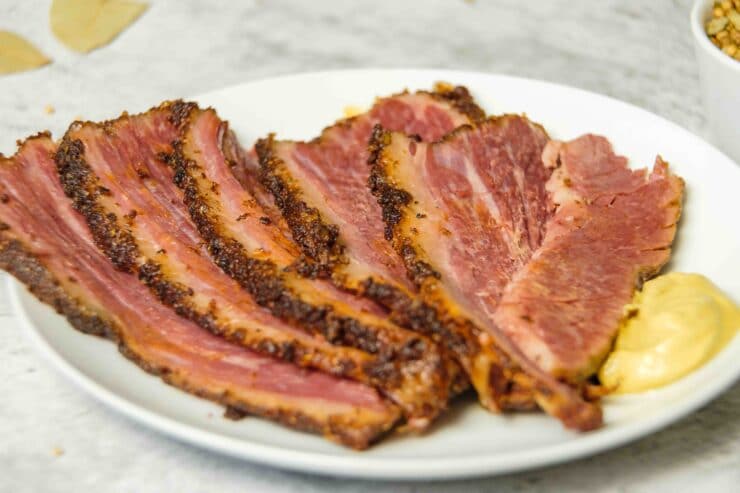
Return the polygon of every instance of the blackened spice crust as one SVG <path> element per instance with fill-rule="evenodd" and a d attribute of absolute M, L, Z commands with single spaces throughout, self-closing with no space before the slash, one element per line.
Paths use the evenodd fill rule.
<path fill-rule="evenodd" d="M 217 320 L 216 311 L 218 307 L 214 306 L 208 311 L 201 310 L 193 302 L 194 290 L 169 278 L 164 272 L 161 264 L 142 255 L 131 232 L 120 225 L 126 221 L 105 210 L 99 201 L 111 192 L 101 186 L 97 177 L 84 157 L 84 145 L 81 140 L 72 138 L 70 134 L 84 125 L 92 125 L 100 128 L 109 135 L 113 135 L 120 120 L 131 118 L 124 113 L 119 119 L 97 124 L 89 122 L 73 124 L 64 137 L 55 156 L 55 160 L 63 189 L 77 211 L 86 219 L 97 245 L 119 270 L 138 275 L 139 279 L 153 292 L 162 303 L 173 308 L 178 315 L 188 318 L 212 333 L 265 354 L 304 366 L 316 367 L 319 361 L 326 365 L 332 365 L 332 374 L 354 378 L 358 378 L 356 366 L 331 362 L 320 350 L 303 345 L 296 341 L 275 343 L 261 334 L 246 327 L 240 328 L 226 327 Z M 187 123 L 186 113 L 191 111 L 196 105 L 177 101 L 165 103 L 149 111 L 168 111 L 171 123 L 183 131 Z M 341 373 L 342 368 L 348 370 L 347 374 Z"/>
<path fill-rule="evenodd" d="M 426 402 L 422 411 L 430 416 L 435 415 L 446 405 L 450 383 L 446 368 L 449 362 L 443 360 L 438 347 L 421 335 L 392 326 L 381 326 L 338 312 L 332 304 L 315 304 L 305 301 L 300 293 L 287 286 L 283 276 L 287 274 L 269 259 L 252 257 L 242 244 L 228 233 L 219 214 L 214 209 L 219 198 L 212 193 L 205 171 L 198 162 L 197 151 L 191 152 L 185 140 L 189 137 L 186 131 L 182 140 L 173 144 L 173 153 L 160 156 L 173 170 L 175 184 L 182 190 L 188 211 L 216 264 L 251 294 L 258 304 L 267 308 L 277 317 L 291 322 L 323 338 L 332 344 L 360 349 L 374 356 L 372 360 L 361 367 L 371 383 L 386 392 L 394 388 L 423 385 L 434 389 L 433 404 Z M 222 136 L 228 135 L 228 131 L 221 131 Z"/>
<path fill-rule="evenodd" d="M 95 241 L 99 248 L 105 252 L 117 268 L 126 272 L 134 272 L 136 268 L 138 249 L 131 233 L 120 226 L 115 215 L 106 212 L 97 202 L 98 198 L 109 193 L 104 187 L 100 186 L 97 179 L 84 159 L 84 145 L 82 141 L 65 136 L 58 149 L 55 158 L 62 186 L 68 197 L 72 200 L 75 207 L 87 220 Z"/>
<path fill-rule="evenodd" d="M 361 430 L 349 426 L 340 419 L 330 419 L 325 423 L 317 420 L 304 413 L 298 408 L 279 408 L 263 406 L 241 400 L 230 392 L 215 391 L 192 385 L 186 378 L 170 367 L 152 364 L 140 355 L 126 339 L 124 330 L 116 321 L 104 314 L 97 313 L 82 302 L 70 296 L 36 256 L 32 254 L 17 240 L 0 235 L 0 268 L 7 271 L 25 285 L 42 302 L 51 306 L 68 320 L 73 327 L 83 333 L 107 338 L 116 344 L 123 355 L 145 371 L 160 378 L 168 384 L 199 397 L 224 405 L 229 416 L 241 416 L 252 415 L 262 417 L 295 429 L 321 435 L 329 439 L 360 450 L 367 448 L 389 432 L 393 422 Z"/>
<path fill-rule="evenodd" d="M 240 242 L 223 233 L 219 218 L 211 211 L 208 198 L 202 195 L 196 177 L 203 172 L 198 164 L 184 156 L 182 142 L 175 142 L 173 153 L 161 157 L 173 168 L 175 184 L 184 192 L 184 200 L 190 214 L 212 257 L 217 265 L 251 294 L 257 303 L 268 308 L 279 318 L 296 323 L 314 333 L 319 334 L 333 344 L 359 348 L 372 354 L 388 354 L 391 358 L 395 351 L 377 336 L 375 328 L 364 325 L 355 319 L 338 315 L 330 304 L 313 305 L 304 301 L 285 285 L 278 267 L 271 261 L 251 257 Z"/>
<path fill-rule="evenodd" d="M 344 248 L 339 241 L 339 231 L 337 226 L 326 223 L 317 209 L 309 206 L 302 198 L 302 194 L 298 188 L 291 184 L 291 178 L 284 172 L 284 162 L 273 153 L 274 135 L 270 134 L 267 138 L 259 139 L 255 145 L 261 167 L 260 180 L 264 187 L 273 195 L 275 202 L 291 230 L 292 236 L 307 257 L 315 262 L 301 272 L 306 276 L 325 278 L 331 276 L 333 268 L 345 263 Z"/>
<path fill-rule="evenodd" d="M 0 233 L 0 269 L 5 270 L 20 281 L 41 301 L 53 307 L 56 312 L 66 317 L 73 327 L 82 332 L 88 334 L 111 338 L 115 339 L 116 335 L 109 323 L 93 311 L 80 305 L 68 296 L 62 287 L 37 258 L 29 253 L 19 241 Z"/>
<path fill-rule="evenodd" d="M 527 410 L 536 408 L 533 391 L 536 384 L 511 359 L 506 353 L 489 340 L 484 347 L 480 341 L 480 329 L 468 319 L 450 315 L 445 309 L 437 310 L 431 304 L 444 306 L 445 300 L 430 304 L 425 301 L 416 301 L 403 306 L 403 296 L 391 287 L 377 286 L 370 284 L 365 288 L 366 292 L 388 299 L 380 303 L 400 303 L 402 307 L 393 311 L 407 317 L 404 322 L 418 330 L 428 333 L 443 344 L 471 376 L 474 372 L 474 361 L 483 349 L 489 357 L 487 374 L 483 378 L 490 390 L 489 396 L 480 396 L 485 399 L 491 398 L 497 410 Z M 409 191 L 399 188 L 390 176 L 390 169 L 394 164 L 393 158 L 386 155 L 387 148 L 391 143 L 391 133 L 376 124 L 369 144 L 370 156 L 368 162 L 370 169 L 369 187 L 383 210 L 383 217 L 386 227 L 386 237 L 403 260 L 409 278 L 424 293 L 427 286 L 435 284 L 442 277 L 429 263 L 418 254 L 412 237 L 406 236 L 402 224 L 409 212 L 408 206 L 414 202 L 414 198 Z M 446 136 L 443 141 L 456 133 L 470 129 L 465 124 Z"/>
<path fill-rule="evenodd" d="M 442 82 L 438 82 L 435 86 L 434 91 L 427 93 L 438 100 L 443 101 L 453 106 L 458 111 L 468 117 L 470 121 L 476 123 L 484 120 L 486 116 L 484 111 L 476 104 L 472 96 L 467 88 L 463 86 L 455 86 Z"/>
<path fill-rule="evenodd" d="M 368 183 L 371 193 L 375 196 L 382 211 L 382 215 L 385 226 L 385 237 L 387 241 L 392 241 L 403 260 L 410 280 L 417 286 L 421 286 L 425 279 L 429 277 L 440 279 L 440 274 L 432 268 L 430 264 L 420 258 L 409 239 L 398 238 L 394 241 L 394 234 L 398 225 L 404 217 L 403 209 L 413 201 L 413 197 L 408 191 L 395 187 L 388 178 L 383 168 L 382 159 L 383 152 L 390 142 L 391 134 L 379 125 L 375 125 L 369 143 L 369 152 L 368 164 L 370 168 L 370 175 Z"/>
<path fill-rule="evenodd" d="M 249 327 L 233 326 L 231 319 L 221 320 L 222 308 L 213 303 L 206 309 L 198 300 L 190 286 L 182 283 L 169 272 L 170 264 L 164 251 L 155 255 L 144 254 L 132 232 L 140 222 L 148 220 L 146 211 L 116 215 L 113 207 L 105 202 L 110 195 L 101 185 L 90 163 L 85 161 L 84 134 L 73 132 L 81 125 L 97 126 L 92 123 L 76 124 L 65 137 L 55 159 L 65 192 L 90 225 L 97 244 L 119 269 L 133 273 L 167 306 L 211 332 L 256 351 L 306 367 L 315 368 L 372 385 L 404 407 L 408 415 L 428 422 L 446 406 L 449 381 L 446 371 L 448 363 L 418 334 L 396 340 L 374 327 L 334 311 L 330 305 L 311 305 L 287 288 L 276 266 L 268 260 L 250 258 L 239 243 L 221 234 L 219 219 L 209 210 L 209 198 L 217 197 L 219 192 L 210 186 L 203 196 L 192 173 L 202 174 L 193 161 L 188 161 L 183 154 L 182 144 L 197 106 L 185 102 L 166 103 L 153 111 L 165 112 L 170 123 L 177 128 L 177 138 L 156 156 L 163 166 L 169 166 L 175 171 L 174 182 L 184 191 L 185 203 L 213 260 L 226 272 L 242 284 L 257 303 L 271 310 L 273 314 L 299 328 L 320 337 L 321 342 L 315 345 L 290 336 L 277 340 Z M 104 132 L 112 137 L 118 130 L 118 122 L 111 121 L 104 124 Z M 336 346 L 352 348 L 352 353 L 337 352 Z M 135 173 L 129 179 L 145 180 L 150 178 Z"/>

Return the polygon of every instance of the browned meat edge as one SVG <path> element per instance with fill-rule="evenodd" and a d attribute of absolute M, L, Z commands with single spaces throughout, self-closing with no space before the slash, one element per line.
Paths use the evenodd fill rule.
<path fill-rule="evenodd" d="M 239 418 L 249 415 L 259 416 L 298 430 L 334 437 L 340 442 L 357 449 L 363 449 L 372 444 L 365 441 L 358 441 L 359 437 L 340 426 L 324 425 L 297 411 L 276 410 L 257 406 L 239 401 L 227 393 L 215 393 L 189 386 L 167 367 L 151 365 L 127 346 L 125 339 L 121 337 L 122 331 L 113 321 L 104 319 L 88 310 L 84 305 L 67 294 L 52 275 L 38 259 L 27 251 L 20 242 L 0 234 L 0 268 L 7 271 L 21 282 L 42 302 L 51 306 L 68 320 L 73 327 L 84 333 L 104 337 L 116 343 L 120 352 L 127 358 L 149 373 L 159 377 L 168 384 L 202 398 L 208 399 L 226 407 L 225 416 L 231 418 Z M 374 434 L 373 443 L 383 436 L 382 430 L 377 430 Z"/>
<path fill-rule="evenodd" d="M 65 135 L 60 144 L 55 159 L 63 190 L 72 200 L 74 208 L 85 217 L 97 245 L 119 270 L 138 275 L 139 279 L 152 290 L 161 302 L 174 309 L 177 314 L 190 320 L 214 334 L 228 339 L 232 342 L 243 345 L 243 330 L 228 331 L 208 312 L 203 312 L 192 305 L 188 298 L 193 293 L 190 287 L 171 281 L 161 271 L 161 265 L 148 258 L 143 265 L 137 265 L 137 259 L 141 256 L 135 238 L 123 228 L 115 214 L 107 213 L 97 202 L 97 198 L 110 192 L 99 184 L 97 178 L 84 158 L 84 143 Z M 414 366 L 413 359 L 419 359 L 424 351 L 423 345 L 413 344 L 406 348 L 401 348 L 399 354 L 383 353 L 377 349 L 372 360 L 359 367 L 350 359 L 342 360 L 332 367 L 332 375 L 357 379 L 358 373 L 363 376 L 363 381 L 378 388 L 381 392 L 398 388 L 403 379 L 402 369 L 403 363 Z M 248 344 L 249 349 L 302 366 L 314 359 L 310 349 L 296 341 L 276 343 L 269 338 L 254 334 L 255 341 Z M 159 108 L 168 108 L 172 113 L 172 122 L 182 131 L 187 124 L 188 114 L 195 105 L 178 101 L 164 104 Z M 430 418 L 445 406 L 449 396 L 445 396 L 438 410 L 424 408 Z M 461 384 L 456 379 L 451 392 L 457 391 Z M 265 289 L 268 295 L 276 285 L 271 285 Z M 104 127 L 110 126 L 115 120 L 101 123 Z M 438 369 L 444 374 L 444 368 L 441 364 Z M 329 326 L 326 331 L 331 335 Z M 430 422 L 415 420 L 420 423 Z M 292 307 L 282 307 L 287 310 Z"/>
<path fill-rule="evenodd" d="M 168 280 L 161 272 L 161 264 L 148 260 L 137 268 L 137 259 L 140 254 L 135 240 L 131 234 L 120 226 L 116 214 L 108 213 L 96 203 L 96 198 L 109 192 L 105 188 L 98 185 L 97 178 L 83 157 L 84 147 L 82 141 L 65 136 L 60 145 L 55 158 L 63 189 L 73 202 L 74 208 L 85 217 L 97 245 L 119 270 L 135 274 L 151 289 L 162 303 L 173 308 L 177 314 L 195 322 L 215 335 L 226 336 L 223 330 L 210 314 L 201 312 L 190 304 L 187 298 L 192 292 L 190 288 Z M 302 361 L 305 352 L 299 344 L 284 343 L 276 344 L 265 337 L 253 349 L 265 354 L 298 364 Z M 241 342 L 238 334 L 232 334 L 231 340 L 237 343 Z M 338 373 L 344 375 L 343 368 L 338 368 Z M 348 362 L 349 366 L 353 366 L 353 362 Z"/>
<path fill-rule="evenodd" d="M 440 101 L 444 101 L 453 106 L 456 110 L 465 115 L 473 122 L 478 122 L 485 119 L 485 112 L 476 103 L 466 87 L 462 86 L 455 86 L 445 83 L 440 82 L 435 84 L 434 91 L 427 92 L 421 91 Z"/>
<path fill-rule="evenodd" d="M 198 171 L 199 166 L 182 154 L 182 143 L 176 141 L 173 153 L 162 157 L 175 171 L 175 182 L 183 191 L 188 210 L 215 263 L 250 293 L 257 303 L 268 308 L 278 317 L 295 323 L 321 335 L 332 344 L 359 348 L 389 361 L 398 358 L 402 360 L 412 360 L 420 357 L 423 350 L 422 340 L 411 340 L 405 347 L 396 349 L 384 345 L 373 328 L 365 325 L 356 319 L 342 316 L 334 312 L 332 306 L 327 304 L 318 306 L 312 305 L 300 299 L 298 295 L 285 285 L 278 268 L 272 261 L 252 258 L 238 241 L 221 234 L 218 217 L 211 216 L 207 200 L 201 196 L 193 178 L 189 173 Z"/>
<path fill-rule="evenodd" d="M 281 160 L 272 153 L 274 135 L 270 134 L 267 138 L 258 140 L 255 146 L 260 161 L 261 169 L 260 181 L 273 196 L 278 207 L 290 228 L 294 239 L 305 255 L 315 262 L 305 265 L 302 274 L 313 277 L 331 277 L 334 267 L 347 263 L 343 246 L 339 240 L 339 232 L 338 227 L 325 221 L 317 209 L 308 205 L 303 199 L 300 187 L 294 183 L 292 177 L 285 171 Z M 433 92 L 419 91 L 420 94 L 427 94 L 437 100 L 446 102 L 475 122 L 485 118 L 485 113 L 475 102 L 467 89 L 461 86 L 454 87 L 446 84 L 438 83 Z M 336 124 L 350 124 L 353 118 L 340 121 Z M 319 136 L 312 142 L 320 142 L 323 137 Z"/>
<path fill-rule="evenodd" d="M 273 196 L 277 207 L 281 212 L 291 230 L 293 239 L 307 257 L 314 261 L 303 265 L 299 272 L 303 275 L 312 278 L 330 278 L 334 267 L 347 262 L 345 258 L 343 245 L 338 241 L 339 231 L 336 225 L 325 222 L 316 208 L 311 207 L 303 200 L 300 188 L 291 183 L 293 179 L 283 171 L 282 160 L 276 157 L 273 152 L 274 134 L 270 134 L 266 139 L 259 139 L 255 146 L 261 165 L 260 181 Z"/>
<path fill-rule="evenodd" d="M 285 286 L 279 269 L 272 261 L 252 258 L 238 241 L 222 233 L 219 218 L 211 213 L 207 198 L 202 195 L 194 177 L 203 172 L 199 165 L 185 156 L 181 142 L 175 142 L 173 146 L 174 152 L 161 157 L 175 170 L 174 182 L 184 191 L 184 200 L 189 212 L 215 263 L 250 293 L 259 304 L 268 308 L 277 317 L 290 321 L 321 335 L 332 344 L 359 348 L 376 356 L 376 361 L 368 371 L 377 380 L 402 380 L 402 376 L 393 373 L 408 373 L 405 367 L 421 369 L 420 364 L 424 365 L 427 378 L 436 380 L 435 388 L 438 395 L 438 410 L 427 409 L 433 414 L 446 407 L 450 385 L 447 367 L 454 363 L 444 361 L 430 351 L 434 345 L 431 341 L 412 333 L 401 341 L 384 340 L 388 335 L 378 334 L 379 327 L 369 326 L 356 319 L 338 314 L 330 304 L 316 306 L 301 300 L 299 294 Z"/>
<path fill-rule="evenodd" d="M 112 340 L 117 340 L 117 333 L 108 321 L 104 320 L 68 296 L 59 284 L 38 259 L 27 251 L 18 240 L 8 238 L 0 233 L 0 268 L 8 272 L 28 287 L 29 291 L 41 301 L 53 307 L 56 312 L 65 316 L 72 326 L 84 333 L 108 338 Z"/>
<path fill-rule="evenodd" d="M 389 143 L 390 133 L 384 130 L 381 125 L 375 125 L 369 143 L 369 151 L 368 164 L 370 168 L 370 177 L 367 184 L 381 208 L 383 220 L 385 225 L 384 232 L 386 240 L 390 240 L 402 259 L 408 275 L 415 285 L 420 285 L 425 278 L 432 277 L 440 280 L 440 274 L 428 263 L 419 259 L 410 239 L 398 237 L 395 227 L 403 217 L 402 207 L 412 202 L 413 198 L 408 191 L 394 187 L 388 183 L 382 166 L 379 161 L 385 147 Z M 467 124 L 450 133 L 453 134 L 460 129 L 470 128 Z"/>
<path fill-rule="evenodd" d="M 344 248 L 338 240 L 338 227 L 324 222 L 318 210 L 309 206 L 299 198 L 302 192 L 296 187 L 288 187 L 289 178 L 283 179 L 277 174 L 281 168 L 280 160 L 272 154 L 273 135 L 261 140 L 255 144 L 263 167 L 271 168 L 273 172 L 262 174 L 262 182 L 273 194 L 275 202 L 292 228 L 293 236 L 306 255 L 318 261 L 308 264 L 309 269 L 298 269 L 302 275 L 312 278 L 330 277 L 338 287 L 346 289 L 346 285 L 342 282 L 341 275 L 332 277 L 333 268 L 347 262 L 344 256 Z M 454 348 L 459 351 L 474 351 L 467 348 L 468 342 L 451 331 L 441 322 L 436 310 L 431 306 L 416 299 L 403 290 L 391 285 L 370 278 L 363 281 L 360 294 L 391 310 L 391 320 L 396 324 L 424 334 L 447 349 Z M 468 388 L 468 383 L 464 374 L 458 373 L 452 383 L 451 389 L 452 395 L 457 394 Z"/>
<path fill-rule="evenodd" d="M 115 214 L 107 212 L 96 203 L 96 198 L 109 193 L 107 189 L 97 184 L 97 179 L 83 158 L 84 146 L 80 140 L 72 140 L 65 136 L 59 147 L 55 157 L 63 189 L 73 202 L 74 208 L 85 217 L 95 241 L 98 246 L 119 270 L 130 273 L 137 273 L 137 260 L 139 253 L 135 238 L 118 224 L 118 219 Z M 186 296 L 190 293 L 189 288 L 168 281 L 160 272 L 161 266 L 153 261 L 148 261 L 138 269 L 139 278 L 152 289 L 163 303 L 174 308 L 177 313 L 218 334 L 219 328 L 210 317 L 201 314 L 187 303 Z"/>
<path fill-rule="evenodd" d="M 554 392 L 549 383 L 528 374 L 506 353 L 492 341 L 486 350 L 491 358 L 489 378 L 494 400 L 501 410 L 526 410 L 536 408 L 535 395 L 539 396 L 568 427 L 589 430 L 599 427 L 603 422 L 600 408 L 585 403 L 592 398 L 599 398 L 594 394 L 589 394 L 587 384 L 577 386 L 573 394 L 577 399 L 571 402 L 566 396 Z M 412 195 L 407 191 L 395 187 L 388 182 L 381 160 L 381 156 L 390 139 L 390 132 L 385 131 L 380 125 L 376 125 L 369 144 L 370 154 L 368 162 L 371 167 L 369 186 L 381 205 L 386 226 L 385 235 L 402 257 L 408 272 L 415 284 L 421 285 L 424 279 L 431 277 L 438 279 L 442 276 L 427 263 L 418 258 L 412 239 L 398 234 L 394 228 L 402 218 L 401 207 L 413 201 Z M 474 334 L 479 329 L 472 323 L 458 320 L 451 320 L 446 323 L 462 339 L 478 346 Z M 478 349 L 465 346 L 456 346 L 449 349 L 463 356 L 475 354 Z M 470 126 L 464 125 L 447 135 L 443 140 L 453 137 L 456 132 L 463 131 Z M 465 347 L 466 352 L 458 352 Z M 584 399 L 582 406 L 580 399 Z"/>

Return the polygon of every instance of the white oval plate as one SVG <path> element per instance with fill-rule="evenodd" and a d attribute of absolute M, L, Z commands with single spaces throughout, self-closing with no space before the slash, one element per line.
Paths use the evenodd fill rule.
<path fill-rule="evenodd" d="M 517 471 L 591 455 L 647 435 L 692 412 L 720 394 L 740 376 L 740 337 L 708 365 L 676 383 L 655 392 L 605 400 L 605 427 L 586 434 L 565 431 L 556 420 L 540 414 L 501 416 L 488 414 L 472 403 L 458 404 L 432 431 L 422 437 L 394 437 L 365 452 L 354 452 L 312 436 L 295 432 L 256 418 L 235 422 L 221 418 L 221 408 L 168 386 L 119 356 L 111 343 L 73 331 L 67 322 L 13 281 L 11 288 L 13 306 L 33 342 L 63 373 L 98 399 L 140 422 L 183 441 L 248 460 L 281 468 L 338 476 L 395 479 L 448 479 Z M 740 298 L 740 231 L 737 220 L 740 168 L 710 145 L 672 123 L 633 106 L 595 94 L 543 82 L 496 75 L 432 70 L 355 70 L 294 75 L 244 84 L 196 97 L 197 102 L 215 107 L 231 124 L 244 145 L 273 130 L 285 138 L 313 138 L 325 125 L 342 116 L 344 106 L 371 105 L 374 97 L 408 89 L 429 88 L 439 80 L 466 85 L 488 113 L 523 112 L 546 127 L 554 138 L 569 139 L 590 131 L 610 137 L 617 151 L 629 157 L 634 166 L 650 166 L 659 152 L 687 182 L 686 203 L 677 246 L 669 270 L 704 273 L 735 299 Z"/>

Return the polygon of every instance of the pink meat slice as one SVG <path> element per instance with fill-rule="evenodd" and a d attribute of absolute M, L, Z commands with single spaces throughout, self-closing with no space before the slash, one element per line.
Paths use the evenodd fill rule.
<path fill-rule="evenodd" d="M 587 430 L 599 426 L 602 420 L 601 409 L 583 399 L 577 390 L 556 380 L 532 363 L 491 320 L 507 284 L 515 273 L 525 265 L 542 240 L 549 213 L 546 185 L 551 173 L 542 163 L 541 154 L 548 140 L 544 130 L 524 117 L 509 115 L 490 119 L 471 127 L 463 127 L 435 143 L 424 143 L 399 133 L 376 128 L 371 144 L 373 151 L 371 189 L 382 205 L 391 243 L 403 257 L 407 269 L 425 301 L 437 307 L 442 317 L 455 328 L 455 334 L 465 342 L 456 353 L 466 369 L 483 405 L 492 410 L 530 409 L 537 404 L 572 429 Z"/>
<path fill-rule="evenodd" d="M 26 140 L 15 157 L 0 162 L 0 265 L 27 283 L 32 291 L 62 312 L 81 330 L 108 336 L 116 340 L 124 353 L 148 371 L 160 375 L 169 383 L 192 393 L 223 403 L 238 412 L 258 414 L 294 427 L 322 434 L 331 439 L 359 448 L 365 447 L 391 427 L 398 417 L 398 411 L 382 399 L 374 389 L 351 381 L 304 369 L 261 355 L 212 335 L 163 306 L 142 284 L 132 281 L 131 276 L 115 269 L 97 249 L 84 220 L 72 207 L 60 185 L 52 157 L 57 147 L 44 135 Z"/>
<path fill-rule="evenodd" d="M 482 125 L 476 130 L 463 130 L 447 138 L 444 144 L 418 148 L 416 163 L 408 168 L 408 181 L 415 199 L 426 206 L 422 217 L 411 217 L 426 256 L 434 260 L 434 267 L 444 278 L 459 304 L 465 306 L 482 321 L 490 317 L 512 275 L 524 265 L 541 243 L 549 213 L 545 185 L 551 172 L 543 166 L 540 156 L 549 138 L 542 128 L 523 117 L 509 116 Z M 429 231 L 424 230 L 426 224 L 434 225 Z"/>
<path fill-rule="evenodd" d="M 200 166 L 205 176 L 197 177 L 205 183 L 218 184 L 218 194 L 213 197 L 214 206 L 219 212 L 219 221 L 225 235 L 235 238 L 250 254 L 271 261 L 281 269 L 288 269 L 300 260 L 301 252 L 292 240 L 284 234 L 279 221 L 273 221 L 274 214 L 267 214 L 264 203 L 270 208 L 271 196 L 263 197 L 266 192 L 258 183 L 253 182 L 253 164 L 243 164 L 247 169 L 237 175 L 224 162 L 232 151 L 228 148 L 234 140 L 223 121 L 219 119 L 213 110 L 198 111 L 188 130 L 184 153 Z M 325 302 L 338 302 L 351 306 L 357 311 L 382 316 L 386 313 L 380 307 L 366 299 L 360 298 L 339 289 L 327 280 L 311 280 L 302 282 L 304 287 L 320 295 Z M 253 157 L 247 152 L 241 159 L 249 163 Z M 286 272 L 285 277 L 293 280 L 294 274 Z"/>
<path fill-rule="evenodd" d="M 585 378 L 593 374 L 611 344 L 624 308 L 641 280 L 657 273 L 668 258 L 680 211 L 682 181 L 668 172 L 667 167 L 659 158 L 652 173 L 628 170 L 626 160 L 615 155 L 606 139 L 588 135 L 569 143 L 549 142 L 543 130 L 523 117 L 508 115 L 458 130 L 433 145 L 380 129 L 375 130 L 372 189 L 382 204 L 393 245 L 403 255 L 408 269 L 425 298 L 442 306 L 451 319 L 467 318 L 475 325 L 465 336 L 478 342 L 478 350 L 469 355 L 470 368 L 490 368 L 484 363 L 495 359 L 488 352 L 506 355 L 530 378 L 537 404 L 569 426 L 583 430 L 600 425 L 600 413 L 564 384 L 582 388 Z M 501 372 L 495 364 L 490 370 L 472 374 L 475 387 L 484 395 L 486 380 Z M 492 397 L 495 402 L 497 385 L 490 383 Z"/>
<path fill-rule="evenodd" d="M 544 243 L 526 266 L 518 272 L 507 288 L 493 319 L 528 357 L 549 373 L 573 381 L 581 380 L 595 371 L 610 348 L 625 306 L 631 300 L 634 290 L 643 280 L 655 275 L 669 259 L 680 213 L 683 181 L 669 172 L 667 164 L 658 157 L 650 175 L 645 169 L 629 170 L 626 158 L 615 155 L 609 142 L 603 137 L 587 135 L 570 142 L 551 142 L 545 152 L 546 164 L 555 170 L 547 186 L 557 208 L 547 227 Z"/>
<path fill-rule="evenodd" d="M 319 211 L 323 224 L 336 228 L 338 239 L 329 239 L 318 247 L 302 242 L 304 226 L 300 221 L 293 222 L 290 213 L 283 212 L 294 233 L 294 238 L 305 247 L 303 252 L 319 261 L 340 264 L 334 275 L 344 286 L 354 290 L 361 290 L 362 281 L 372 278 L 379 282 L 400 286 L 407 291 L 414 291 L 413 284 L 407 279 L 401 259 L 384 239 L 384 229 L 380 207 L 367 189 L 369 174 L 367 144 L 374 125 L 379 123 L 386 128 L 420 136 L 424 141 L 434 141 L 459 126 L 481 116 L 480 110 L 471 103 L 468 113 L 431 93 L 420 92 L 402 94 L 379 100 L 368 113 L 340 122 L 324 131 L 319 138 L 309 142 L 277 141 L 258 143 L 258 149 L 263 148 L 261 158 L 264 170 L 270 173 L 271 167 L 267 165 L 268 157 L 281 161 L 281 172 L 290 176 L 288 186 L 299 189 L 298 197 L 284 198 L 272 186 L 272 191 L 279 201 L 301 200 Z M 322 248 L 334 247 L 334 242 L 341 246 L 343 253 L 339 259 L 327 259 Z"/>
<path fill-rule="evenodd" d="M 293 242 L 289 227 L 276 204 L 274 199 L 270 192 L 263 187 L 259 180 L 260 172 L 259 158 L 254 147 L 246 150 L 240 146 L 233 133 L 229 132 L 224 137 L 224 143 L 223 150 L 233 176 L 245 191 L 251 195 L 264 212 L 264 213 L 286 238 Z"/>
<path fill-rule="evenodd" d="M 172 152 L 171 143 L 179 137 L 178 130 L 172 122 L 171 107 L 165 104 L 144 114 L 124 117 L 104 124 L 78 123 L 69 128 L 56 157 L 65 190 L 92 227 L 98 227 L 96 242 L 120 269 L 136 273 L 163 302 L 210 331 L 258 352 L 285 359 L 299 365 L 366 382 L 373 380 L 372 371 L 385 364 L 370 353 L 350 347 L 337 346 L 275 316 L 261 306 L 235 281 L 223 272 L 209 258 L 208 252 L 183 203 L 181 192 L 173 183 L 173 171 L 162 162 L 162 153 Z M 382 386 L 394 384 L 377 378 L 372 383 Z"/>
<path fill-rule="evenodd" d="M 443 360 L 433 342 L 416 333 L 390 323 L 385 311 L 378 305 L 340 289 L 327 280 L 303 278 L 293 266 L 302 263 L 299 250 L 265 214 L 258 202 L 237 180 L 227 163 L 228 144 L 223 143 L 229 136 L 228 124 L 219 118 L 213 109 L 202 110 L 191 106 L 183 134 L 174 154 L 168 161 L 173 167 L 176 183 L 183 191 L 185 203 L 216 264 L 259 300 L 261 296 L 269 300 L 260 303 L 270 308 L 273 314 L 310 327 L 321 327 L 319 331 L 332 337 L 334 344 L 350 344 L 383 357 L 388 362 L 383 378 L 390 381 L 395 377 L 390 371 L 391 364 L 404 381 L 399 386 L 406 390 L 393 390 L 393 395 L 409 407 L 409 425 L 424 427 L 446 405 L 450 362 Z M 279 298 L 273 295 L 279 288 L 281 292 Z"/>

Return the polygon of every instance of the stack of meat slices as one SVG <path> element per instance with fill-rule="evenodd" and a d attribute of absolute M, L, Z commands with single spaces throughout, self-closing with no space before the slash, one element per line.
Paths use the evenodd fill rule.
<path fill-rule="evenodd" d="M 75 122 L 58 143 L 43 133 L 23 141 L 16 155 L 0 162 L 0 264 L 82 331 L 112 338 L 127 357 L 172 385 L 225 405 L 232 418 L 253 413 L 361 450 L 394 429 L 423 431 L 447 408 L 451 399 L 472 385 L 482 405 L 494 412 L 543 409 L 571 428 L 586 431 L 603 422 L 590 379 L 610 347 L 623 310 L 637 285 L 667 262 L 680 210 L 682 183 L 659 159 L 651 173 L 630 170 L 604 138 L 588 135 L 571 142 L 551 142 L 543 128 L 518 115 L 487 118 L 465 88 L 440 85 L 434 91 L 406 92 L 379 100 L 368 113 L 336 123 L 311 142 L 278 141 L 272 134 L 246 152 L 214 110 L 179 101 L 165 103 L 147 112 L 102 123 Z"/>

